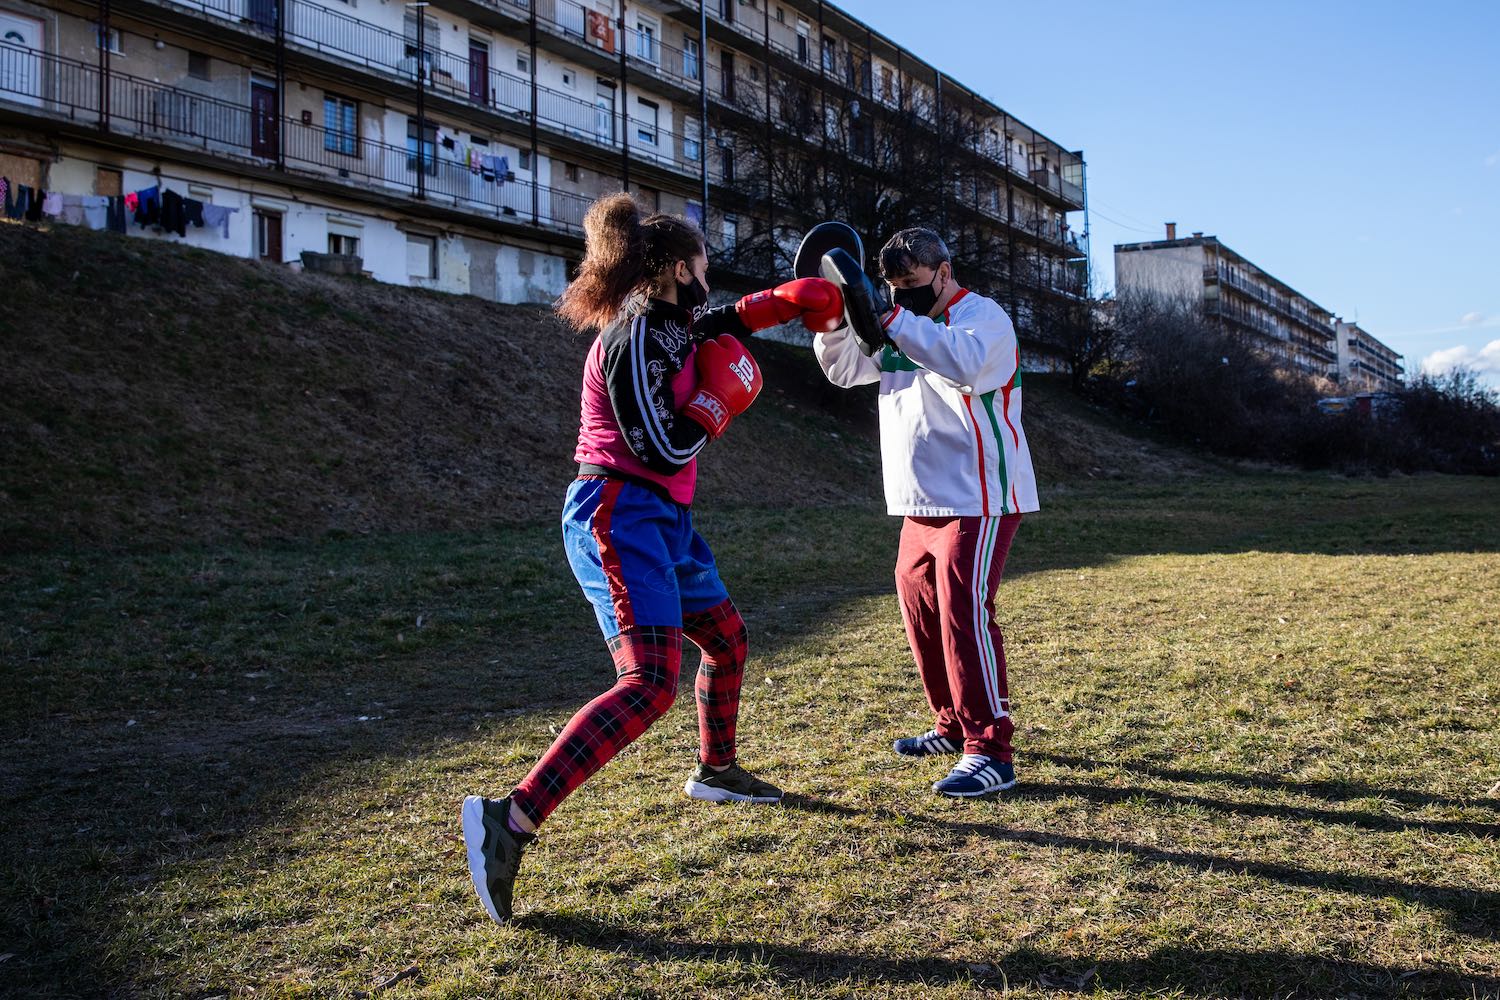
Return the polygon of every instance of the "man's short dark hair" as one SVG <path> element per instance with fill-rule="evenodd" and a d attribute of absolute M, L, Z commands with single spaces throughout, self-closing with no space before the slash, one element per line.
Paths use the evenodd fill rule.
<path fill-rule="evenodd" d="M 951 262 L 951 255 L 945 243 L 938 233 L 930 229 L 919 227 L 903 229 L 890 238 L 880 251 L 879 264 L 882 277 L 892 279 L 912 273 L 919 265 L 935 269 L 943 262 Z"/>

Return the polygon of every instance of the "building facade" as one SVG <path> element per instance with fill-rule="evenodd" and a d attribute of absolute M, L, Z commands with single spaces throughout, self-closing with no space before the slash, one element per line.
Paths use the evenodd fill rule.
<path fill-rule="evenodd" d="M 651 209 L 685 214 L 705 228 L 719 286 L 749 288 L 783 276 L 800 231 L 845 203 L 829 195 L 837 187 L 877 206 L 891 197 L 892 149 L 935 149 L 945 120 L 963 119 L 963 143 L 942 150 L 933 223 L 981 264 L 964 280 L 1010 306 L 1025 337 L 1028 319 L 1087 294 L 1087 239 L 1072 218 L 1085 207 L 1084 160 L 917 59 L 846 13 L 816 0 L 711 0 L 707 3 L 535 0 L 0 0 L 0 174 L 16 185 L 92 200 L 153 190 L 212 208 L 216 223 L 177 235 L 131 224 L 132 235 L 174 239 L 242 256 L 296 264 L 304 252 L 358 257 L 373 278 L 516 302 L 551 301 L 582 254 L 582 214 L 598 195 L 628 189 Z M 777 175 L 790 161 L 813 165 L 803 189 Z"/>
<path fill-rule="evenodd" d="M 1240 255 L 1214 237 L 1195 232 L 1189 238 L 1177 239 L 1174 224 L 1168 224 L 1165 240 L 1115 245 L 1116 295 L 1150 294 L 1188 301 L 1223 327 L 1245 335 L 1287 368 L 1314 377 L 1341 380 L 1338 322 L 1334 314 Z"/>
<path fill-rule="evenodd" d="M 1357 324 L 1339 319 L 1336 324 L 1338 359 L 1341 387 L 1345 392 L 1360 393 L 1395 392 L 1405 387 L 1405 374 L 1403 357 L 1375 338 Z"/>

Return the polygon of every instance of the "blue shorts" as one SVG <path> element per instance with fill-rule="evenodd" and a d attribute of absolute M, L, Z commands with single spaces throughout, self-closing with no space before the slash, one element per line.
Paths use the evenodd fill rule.
<path fill-rule="evenodd" d="M 606 640 L 630 625 L 683 627 L 683 615 L 704 611 L 729 599 L 710 549 L 693 527 L 690 511 L 629 480 L 587 477 L 574 480 L 567 493 L 561 524 L 569 564 L 594 610 Z"/>

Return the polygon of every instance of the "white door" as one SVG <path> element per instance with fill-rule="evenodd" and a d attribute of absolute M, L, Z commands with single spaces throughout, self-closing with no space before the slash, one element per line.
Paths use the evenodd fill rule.
<path fill-rule="evenodd" d="M 42 81 L 40 52 L 42 51 L 43 27 L 42 22 L 0 11 L 0 93 L 6 100 L 36 106 L 42 105 L 41 85 Z"/>
<path fill-rule="evenodd" d="M 613 143 L 615 130 L 615 105 L 612 90 L 607 93 L 601 92 L 596 95 L 595 133 L 598 139 L 606 143 Z"/>

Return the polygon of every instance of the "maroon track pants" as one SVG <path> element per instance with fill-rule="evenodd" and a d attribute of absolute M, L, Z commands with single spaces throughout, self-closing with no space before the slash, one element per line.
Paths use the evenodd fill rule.
<path fill-rule="evenodd" d="M 980 754 L 1011 762 L 1013 725 L 1010 715 L 1003 637 L 994 619 L 994 602 L 1008 550 L 1021 520 L 1020 513 L 996 517 L 904 518 L 895 575 L 907 635 L 929 705 L 935 715 L 935 731 L 962 744 L 965 753 Z"/>
<path fill-rule="evenodd" d="M 640 735 L 673 704 L 676 699 L 684 635 L 702 650 L 702 661 L 694 684 L 698 712 L 701 761 L 716 766 L 734 763 L 736 752 L 736 723 L 748 646 L 745 623 L 730 599 L 706 611 L 685 614 L 683 628 L 660 626 L 628 626 L 608 642 L 616 670 L 616 684 L 578 711 L 511 796 L 513 802 L 538 826 L 570 794 Z"/>

